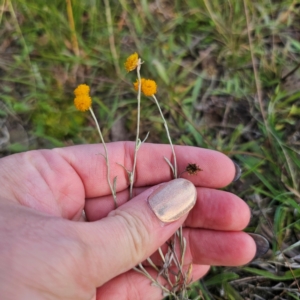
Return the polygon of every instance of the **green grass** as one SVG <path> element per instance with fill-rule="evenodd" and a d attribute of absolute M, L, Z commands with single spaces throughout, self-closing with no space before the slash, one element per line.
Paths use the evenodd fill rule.
<path fill-rule="evenodd" d="M 0 156 L 31 149 L 97 142 L 98 138 L 89 114 L 77 112 L 73 106 L 73 91 L 77 84 L 85 82 L 91 86 L 94 110 L 103 129 L 105 141 L 115 140 L 116 120 L 120 120 L 124 126 L 126 139 L 135 140 L 136 96 L 131 84 L 136 78 L 124 70 L 123 63 L 128 55 L 137 51 L 148 66 L 142 69 L 143 76 L 156 79 L 159 87 L 158 97 L 168 122 L 174 143 L 198 146 L 219 150 L 236 160 L 243 168 L 242 179 L 227 188 L 247 201 L 253 211 L 253 219 L 246 230 L 263 234 L 271 241 L 272 249 L 265 258 L 240 268 L 225 268 L 213 267 L 210 273 L 200 282 L 194 285 L 191 291 L 191 299 L 297 299 L 299 295 L 293 276 L 300 278 L 298 254 L 300 202 L 299 180 L 300 162 L 299 158 L 300 134 L 300 75 L 297 68 L 300 63 L 300 12 L 296 1 L 278 1 L 262 0 L 246 1 L 249 18 L 247 25 L 243 1 L 198 0 L 174 1 L 109 1 L 111 12 L 116 55 L 113 54 L 109 39 L 108 25 L 103 0 L 72 1 L 76 32 L 80 52 L 77 57 L 68 20 L 65 1 L 20 0 L 16 1 L 6 0 L 0 6 Z M 168 143 L 155 103 L 143 101 L 141 139 L 150 131 L 149 141 Z M 9 132 L 11 139 L 5 139 L 5 132 Z M 161 8 L 154 7 L 157 2 L 161 3 Z M 258 70 L 256 79 L 253 66 Z M 251 38 L 251 48 L 249 43 L 248 32 Z"/>

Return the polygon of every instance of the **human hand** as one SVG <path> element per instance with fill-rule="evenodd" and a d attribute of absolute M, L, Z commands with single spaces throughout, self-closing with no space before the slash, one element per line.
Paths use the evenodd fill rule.
<path fill-rule="evenodd" d="M 135 143 L 120 142 L 107 144 L 109 154 L 112 177 L 117 176 L 117 187 L 119 208 L 115 210 L 109 187 L 106 180 L 106 167 L 104 159 L 99 153 L 103 152 L 102 145 L 86 145 L 50 150 L 33 151 L 10 156 L 0 160 L 0 180 L 1 184 L 0 201 L 0 269 L 5 271 L 0 274 L 0 294 L 2 299 L 161 299 L 161 289 L 150 285 L 149 279 L 131 269 L 151 255 L 172 236 L 183 223 L 187 246 L 185 265 L 193 264 L 192 278 L 196 280 L 204 275 L 208 270 L 210 265 L 241 265 L 250 261 L 256 253 L 256 245 L 253 239 L 241 230 L 249 223 L 250 211 L 247 205 L 235 195 L 215 189 L 228 185 L 234 179 L 236 170 L 232 161 L 221 153 L 194 147 L 176 146 L 179 174 L 184 170 L 188 163 L 196 163 L 204 170 L 193 177 L 185 173 L 181 176 L 193 182 L 197 190 L 197 201 L 190 213 L 171 223 L 163 224 L 155 215 L 146 200 L 156 188 L 156 185 L 171 180 L 171 171 L 162 156 L 172 159 L 169 145 L 143 144 L 138 154 L 135 188 L 135 197 L 129 201 L 127 174 L 117 163 L 121 164 L 131 170 Z M 84 206 L 88 220 L 94 222 L 80 222 Z"/>

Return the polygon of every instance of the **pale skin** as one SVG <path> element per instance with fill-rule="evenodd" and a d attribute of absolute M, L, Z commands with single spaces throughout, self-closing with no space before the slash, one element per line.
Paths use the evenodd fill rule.
<path fill-rule="evenodd" d="M 198 195 L 196 204 L 190 212 L 175 222 L 164 224 L 158 220 L 147 203 L 147 199 L 158 184 L 171 180 L 171 170 L 162 157 L 164 156 L 171 160 L 171 148 L 167 145 L 142 144 L 138 154 L 135 188 L 135 197 L 128 202 L 128 180 L 126 172 L 117 163 L 121 164 L 130 170 L 133 156 L 134 143 L 119 142 L 107 144 L 112 177 L 118 176 L 117 185 L 119 208 L 114 211 L 114 205 L 106 179 L 106 167 L 104 158 L 98 153 L 103 153 L 102 145 L 85 145 L 51 150 L 33 151 L 9 156 L 0 160 L 0 180 L 1 184 L 0 199 L 0 269 L 6 272 L 0 271 L 0 294 L 2 299 L 126 299 L 162 299 L 161 289 L 151 286 L 148 279 L 132 270 L 138 263 L 142 262 L 167 241 L 183 223 L 187 243 L 186 266 L 193 262 L 192 279 L 196 280 L 202 277 L 208 272 L 210 265 L 236 266 L 245 264 L 252 260 L 256 251 L 255 243 L 251 237 L 242 231 L 250 221 L 250 210 L 243 200 L 232 194 L 218 189 L 231 183 L 235 175 L 235 166 L 229 158 L 218 152 L 194 147 L 182 146 L 175 146 L 179 175 L 189 163 L 196 163 L 203 171 L 193 176 L 183 173 L 182 177 L 192 181 L 196 186 Z M 89 222 L 83 222 L 81 216 L 84 207 Z M 155 276 L 155 272 L 145 264 L 146 268 Z M 153 254 L 153 260 L 159 264 L 157 256 Z"/>

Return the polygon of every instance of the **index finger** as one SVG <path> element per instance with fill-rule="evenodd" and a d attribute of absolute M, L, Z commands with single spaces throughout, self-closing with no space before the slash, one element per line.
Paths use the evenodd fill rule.
<path fill-rule="evenodd" d="M 225 186 L 232 182 L 235 177 L 236 171 L 236 167 L 232 160 L 222 153 L 212 150 L 189 146 L 174 146 L 177 159 L 178 174 L 194 183 L 198 187 L 220 188 Z M 103 144 L 95 144 L 91 145 L 84 145 L 55 149 L 72 167 L 76 172 L 84 185 L 86 198 L 92 198 L 110 194 L 110 190 L 107 181 L 107 168 L 105 160 L 103 156 L 104 152 Z M 152 186 L 173 179 L 172 170 L 163 157 L 165 157 L 173 163 L 172 151 L 170 145 L 143 143 L 138 151 L 134 187 L 147 186 Z M 111 183 L 116 176 L 117 178 L 117 193 L 129 187 L 128 175 L 124 168 L 132 172 L 135 142 L 116 142 L 107 144 L 110 168 L 110 177 Z M 189 175 L 185 170 L 188 164 L 196 164 L 203 170 L 194 175 Z"/>

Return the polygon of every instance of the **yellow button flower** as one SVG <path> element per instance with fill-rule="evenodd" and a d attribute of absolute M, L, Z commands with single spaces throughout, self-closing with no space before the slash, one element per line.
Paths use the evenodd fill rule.
<path fill-rule="evenodd" d="M 145 96 L 154 96 L 152 95 L 156 94 L 157 90 L 157 85 L 155 81 L 154 80 L 146 79 L 146 81 L 145 79 L 143 83 L 142 81 L 142 87 L 141 85 L 142 92 L 143 92 Z"/>
<path fill-rule="evenodd" d="M 135 53 L 129 56 L 126 61 L 124 65 L 125 65 L 125 70 L 126 68 L 127 72 L 133 71 L 137 67 L 138 63 L 138 55 L 135 51 Z"/>
<path fill-rule="evenodd" d="M 146 96 L 151 96 L 155 94 L 156 94 L 157 90 L 157 85 L 155 81 L 153 80 L 142 78 L 141 79 L 141 90 L 144 94 Z M 137 92 L 138 91 L 138 87 L 139 85 L 138 78 L 134 84 L 133 82 L 134 88 Z"/>
<path fill-rule="evenodd" d="M 80 84 L 74 91 L 75 96 L 84 95 L 89 95 L 90 89 L 90 87 L 88 85 L 84 84 Z"/>
<path fill-rule="evenodd" d="M 80 84 L 74 91 L 75 96 L 74 103 L 75 107 L 80 111 L 85 111 L 89 109 L 91 107 L 92 101 L 91 97 L 89 96 L 90 88 L 88 85 L 84 84 Z"/>
<path fill-rule="evenodd" d="M 88 110 L 91 106 L 92 102 L 91 97 L 87 95 L 79 95 L 75 97 L 74 102 L 75 107 L 80 111 L 84 111 Z"/>

